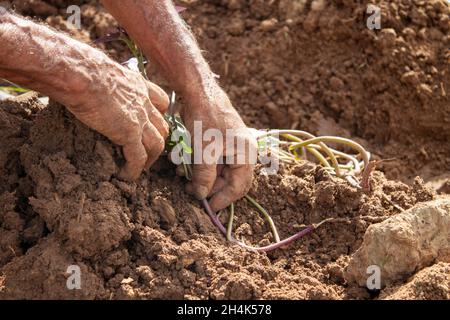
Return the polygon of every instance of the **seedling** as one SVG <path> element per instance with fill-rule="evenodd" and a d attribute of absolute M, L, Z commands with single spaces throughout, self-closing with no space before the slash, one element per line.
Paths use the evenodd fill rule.
<path fill-rule="evenodd" d="M 359 144 L 349 139 L 331 136 L 317 137 L 307 132 L 298 130 L 261 130 L 251 129 L 257 139 L 259 151 L 268 154 L 287 164 L 295 164 L 304 159 L 309 160 L 311 156 L 332 175 L 345 179 L 351 186 L 368 192 L 370 175 L 375 166 L 370 161 L 370 154 Z M 325 223 L 334 219 L 326 219 L 319 223 L 308 226 L 291 237 L 281 240 L 276 227 L 269 213 L 254 199 L 246 194 L 245 199 L 251 203 L 266 220 L 270 227 L 275 242 L 265 247 L 255 247 L 236 239 L 233 235 L 233 225 L 235 217 L 235 204 L 230 204 L 227 228 L 224 226 L 219 218 L 221 213 L 213 212 L 207 199 L 203 199 L 201 203 L 213 223 L 223 234 L 229 242 L 234 243 L 246 249 L 259 252 L 267 252 L 282 248 L 311 233 Z M 192 177 L 192 170 L 190 158 L 193 152 L 190 143 L 190 136 L 180 117 L 175 112 L 175 93 L 172 92 L 168 115 L 164 116 L 170 127 L 170 136 L 166 144 L 166 153 L 171 154 L 175 148 L 181 160 L 185 176 L 190 181 Z M 96 41 L 98 43 L 119 40 L 124 42 L 133 54 L 134 58 L 125 64 L 141 73 L 147 80 L 148 78 L 145 67 L 146 60 L 141 49 L 131 40 L 122 28 L 117 33 L 109 35 Z M 325 143 L 341 144 L 352 149 L 356 152 L 349 154 L 330 147 Z"/>
<path fill-rule="evenodd" d="M 184 125 L 181 118 L 175 112 L 175 108 L 176 96 L 174 92 L 172 92 L 168 112 L 165 116 L 166 120 L 169 125 L 169 137 L 166 143 L 166 150 L 165 150 L 167 154 L 172 154 L 175 148 L 177 148 L 178 154 L 181 160 L 185 176 L 190 181 L 192 177 L 192 170 L 189 164 L 191 163 L 190 158 L 193 152 L 193 151 L 190 145 L 190 135 L 188 131 Z"/>
<path fill-rule="evenodd" d="M 104 43 L 116 41 L 120 41 L 124 43 L 131 52 L 134 57 L 128 61 L 123 63 L 125 65 L 129 67 L 135 63 L 138 69 L 134 71 L 138 71 L 148 80 L 147 72 L 145 66 L 147 62 L 144 57 L 144 55 L 142 51 L 128 35 L 124 29 L 119 27 L 116 32 L 111 33 L 105 36 L 94 41 L 94 43 Z M 133 66 L 129 69 L 135 69 Z"/>
<path fill-rule="evenodd" d="M 286 163 L 293 164 L 301 160 L 308 159 L 308 154 L 312 155 L 321 165 L 333 175 L 345 179 L 353 186 L 359 189 L 367 189 L 366 181 L 359 182 L 357 177 L 363 174 L 367 169 L 371 170 L 370 159 L 371 155 L 359 144 L 349 139 L 332 136 L 327 136 L 317 137 L 307 132 L 298 130 L 275 130 L 263 131 L 253 130 L 259 145 L 265 145 L 267 150 L 281 161 Z M 326 142 L 343 145 L 351 148 L 357 152 L 354 154 L 349 154 L 334 149 L 327 146 Z M 275 140 L 275 148 L 273 146 Z"/>
<path fill-rule="evenodd" d="M 370 174 L 373 170 L 373 162 L 370 162 L 370 155 L 360 144 L 348 139 L 337 137 L 328 136 L 322 137 L 316 137 L 309 133 L 297 130 L 275 130 L 263 131 L 252 129 L 257 139 L 260 151 L 269 152 L 279 160 L 289 164 L 294 164 L 304 159 L 307 159 L 307 153 L 311 154 L 321 165 L 333 175 L 337 176 L 346 180 L 353 186 L 364 191 L 368 189 L 368 181 Z M 285 247 L 300 238 L 309 234 L 325 223 L 333 220 L 332 218 L 323 220 L 322 222 L 308 226 L 296 234 L 281 241 L 272 219 L 265 209 L 260 206 L 256 201 L 247 195 L 244 197 L 257 208 L 264 216 L 270 225 L 275 241 L 273 244 L 262 247 L 256 247 L 248 245 L 241 241 L 236 240 L 232 235 L 232 228 L 235 215 L 234 204 L 230 206 L 229 220 L 227 228 L 225 228 L 216 214 L 211 209 L 207 200 L 203 200 L 202 203 L 211 219 L 218 229 L 227 237 L 228 241 L 235 243 L 249 250 L 260 252 L 266 252 Z M 356 151 L 356 154 L 348 154 L 334 149 L 327 146 L 325 142 L 339 143 L 350 147 Z M 361 182 L 357 181 L 359 176 L 362 176 Z"/>

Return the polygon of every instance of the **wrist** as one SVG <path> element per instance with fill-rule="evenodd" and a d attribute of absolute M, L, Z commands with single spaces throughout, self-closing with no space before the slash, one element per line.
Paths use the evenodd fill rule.
<path fill-rule="evenodd" d="M 226 94 L 214 78 L 204 80 L 195 82 L 195 84 L 191 81 L 186 81 L 188 84 L 181 92 L 187 103 L 185 108 L 190 109 L 200 110 L 209 109 L 217 104 L 218 101 L 228 97 Z"/>

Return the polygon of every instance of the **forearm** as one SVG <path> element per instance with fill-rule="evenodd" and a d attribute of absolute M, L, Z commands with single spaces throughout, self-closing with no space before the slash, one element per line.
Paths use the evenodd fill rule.
<path fill-rule="evenodd" d="M 210 95 L 217 87 L 214 76 L 203 57 L 194 37 L 178 14 L 171 0 L 102 0 L 103 4 L 126 30 L 132 39 L 136 41 L 151 61 L 156 61 L 161 68 L 163 73 L 175 88 L 192 102 Z"/>
<path fill-rule="evenodd" d="M 88 92 L 104 88 L 100 90 L 113 90 L 104 82 L 112 79 L 102 79 L 102 73 L 97 71 L 101 65 L 104 70 L 106 64 L 114 63 L 103 53 L 62 34 L 55 32 L 47 27 L 11 14 L 2 14 L 0 18 L 0 76 L 27 88 L 41 92 L 70 107 L 76 108 L 78 104 L 82 104 L 84 99 L 88 99 Z M 92 83 L 96 84 L 95 88 Z"/>

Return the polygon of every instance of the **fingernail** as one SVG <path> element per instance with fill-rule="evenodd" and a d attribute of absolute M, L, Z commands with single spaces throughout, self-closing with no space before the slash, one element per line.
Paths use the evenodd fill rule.
<path fill-rule="evenodd" d="M 206 187 L 202 186 L 197 186 L 194 191 L 194 195 L 198 200 L 202 200 L 206 198 L 208 194 L 208 189 Z"/>

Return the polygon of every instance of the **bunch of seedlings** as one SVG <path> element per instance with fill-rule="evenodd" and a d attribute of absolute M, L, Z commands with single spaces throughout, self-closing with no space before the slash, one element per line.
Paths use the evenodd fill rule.
<path fill-rule="evenodd" d="M 332 175 L 345 180 L 352 186 L 365 191 L 369 190 L 369 177 L 374 168 L 375 163 L 370 161 L 371 155 L 359 144 L 349 139 L 332 136 L 325 136 L 317 137 L 307 132 L 298 130 L 262 130 L 250 129 L 257 140 L 260 154 L 265 156 L 269 154 L 271 158 L 291 166 L 303 160 L 313 160 L 320 165 Z M 227 239 L 230 242 L 252 251 L 261 252 L 267 252 L 282 248 L 311 233 L 325 223 L 333 219 L 327 219 L 319 223 L 310 225 L 297 233 L 285 239 L 281 240 L 275 224 L 269 213 L 252 197 L 246 195 L 243 200 L 248 201 L 265 219 L 270 227 L 274 242 L 268 246 L 258 247 L 247 244 L 243 241 L 237 239 L 233 234 L 233 228 L 235 217 L 235 203 L 231 204 L 228 209 L 228 222 L 226 226 L 221 222 L 220 217 L 223 212 L 213 212 L 207 199 L 201 201 L 202 205 L 213 223 Z M 170 128 L 169 138 L 166 144 L 166 153 L 171 154 L 175 150 L 181 160 L 186 179 L 190 180 L 192 176 L 191 158 L 193 151 L 190 145 L 190 136 L 180 116 L 175 113 L 175 93 L 172 93 L 168 112 L 165 116 Z M 117 33 L 109 35 L 95 42 L 102 43 L 117 40 L 124 42 L 130 50 L 134 57 L 123 64 L 134 70 L 138 71 L 148 80 L 146 69 L 146 60 L 141 50 L 129 37 L 123 29 L 119 29 Z M 329 146 L 328 144 L 341 145 L 354 151 L 349 153 L 338 150 Z"/>

